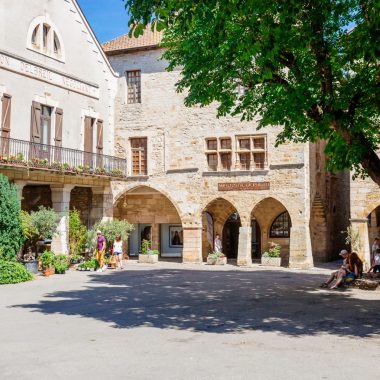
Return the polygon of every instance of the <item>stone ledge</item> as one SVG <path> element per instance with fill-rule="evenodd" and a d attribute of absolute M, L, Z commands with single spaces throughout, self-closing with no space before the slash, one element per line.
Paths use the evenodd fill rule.
<path fill-rule="evenodd" d="M 304 167 L 304 163 L 296 163 L 294 164 L 274 164 L 269 166 L 270 169 L 273 170 L 291 169 L 300 169 Z"/>
<path fill-rule="evenodd" d="M 260 176 L 267 175 L 269 171 L 270 170 L 259 170 L 257 171 L 216 171 L 214 172 L 210 171 L 210 172 L 206 171 L 202 172 L 202 176 L 205 177 L 229 177 L 250 176 Z"/>
<path fill-rule="evenodd" d="M 197 168 L 185 168 L 181 169 L 171 169 L 166 171 L 166 174 L 170 174 L 185 173 L 192 173 L 197 172 L 200 170 Z"/>

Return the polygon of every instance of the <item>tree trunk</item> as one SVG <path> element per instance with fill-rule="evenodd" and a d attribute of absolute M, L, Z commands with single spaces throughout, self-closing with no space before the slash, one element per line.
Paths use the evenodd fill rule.
<path fill-rule="evenodd" d="M 373 149 L 368 149 L 363 158 L 361 164 L 364 169 L 365 169 L 371 179 L 380 187 L 380 159 L 377 154 Z"/>

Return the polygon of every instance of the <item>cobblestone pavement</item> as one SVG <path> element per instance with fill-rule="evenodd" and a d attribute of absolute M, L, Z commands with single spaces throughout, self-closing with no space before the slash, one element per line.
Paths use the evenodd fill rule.
<path fill-rule="evenodd" d="M 1 380 L 88 379 L 193 379 L 199 380 L 228 379 L 338 379 L 357 378 L 366 379 L 378 377 L 380 346 L 380 291 L 345 290 L 341 291 L 322 290 L 318 286 L 330 271 L 327 266 L 307 271 L 283 269 L 270 269 L 258 266 L 239 268 L 229 265 L 221 267 L 160 262 L 151 266 L 130 261 L 124 271 L 111 271 L 100 273 L 70 271 L 64 276 L 56 275 L 49 278 L 38 277 L 34 282 L 0 287 L 0 376 Z"/>

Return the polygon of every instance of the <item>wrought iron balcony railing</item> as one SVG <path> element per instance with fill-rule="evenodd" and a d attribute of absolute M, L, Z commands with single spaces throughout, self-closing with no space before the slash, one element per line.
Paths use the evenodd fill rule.
<path fill-rule="evenodd" d="M 95 175 L 115 177 L 126 177 L 127 169 L 127 163 L 125 159 L 116 157 L 78 150 L 50 145 L 41 144 L 28 141 L 9 138 L 0 137 L 0 165 L 25 167 L 88 175 Z"/>

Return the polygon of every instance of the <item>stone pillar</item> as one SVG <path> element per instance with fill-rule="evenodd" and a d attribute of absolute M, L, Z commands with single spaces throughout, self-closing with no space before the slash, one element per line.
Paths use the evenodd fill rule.
<path fill-rule="evenodd" d="M 153 223 L 151 229 L 151 235 L 152 247 L 150 248 L 160 250 L 159 241 L 160 243 L 160 225 L 156 223 Z"/>
<path fill-rule="evenodd" d="M 193 226 L 189 226 L 183 225 L 183 238 L 184 242 L 183 249 L 183 263 L 197 263 L 202 264 L 202 227 L 197 225 Z"/>
<path fill-rule="evenodd" d="M 294 268 L 307 269 L 313 267 L 313 261 L 311 244 L 310 229 L 308 225 L 293 225 L 290 230 L 289 265 L 290 268 Z"/>
<path fill-rule="evenodd" d="M 23 197 L 23 188 L 28 184 L 26 183 L 28 182 L 24 181 L 15 180 L 14 183 L 15 189 L 16 187 L 17 194 L 20 204 L 21 205 Z"/>
<path fill-rule="evenodd" d="M 359 234 L 360 248 L 360 252 L 357 252 L 359 256 L 362 260 L 364 264 L 364 270 L 368 270 L 370 266 L 370 246 L 368 228 L 368 218 L 353 218 L 349 220 L 353 229 L 353 230 L 358 232 Z M 351 246 L 351 249 L 354 250 L 355 248 Z"/>
<path fill-rule="evenodd" d="M 113 219 L 113 201 L 111 189 L 110 187 L 93 187 L 92 190 L 92 209 L 90 214 L 92 222 L 95 223 L 99 221 L 105 221 Z"/>
<path fill-rule="evenodd" d="M 251 226 L 246 225 L 239 228 L 239 237 L 238 246 L 237 265 L 240 266 L 248 266 L 252 264 L 251 249 L 251 235 L 252 231 Z"/>
<path fill-rule="evenodd" d="M 52 251 L 57 254 L 69 254 L 68 227 L 68 216 L 70 204 L 70 196 L 71 190 L 75 187 L 72 185 L 64 185 L 59 186 L 51 185 L 52 202 L 53 208 L 58 214 L 60 218 L 59 223 L 57 229 L 57 233 L 53 237 L 51 247 Z"/>

